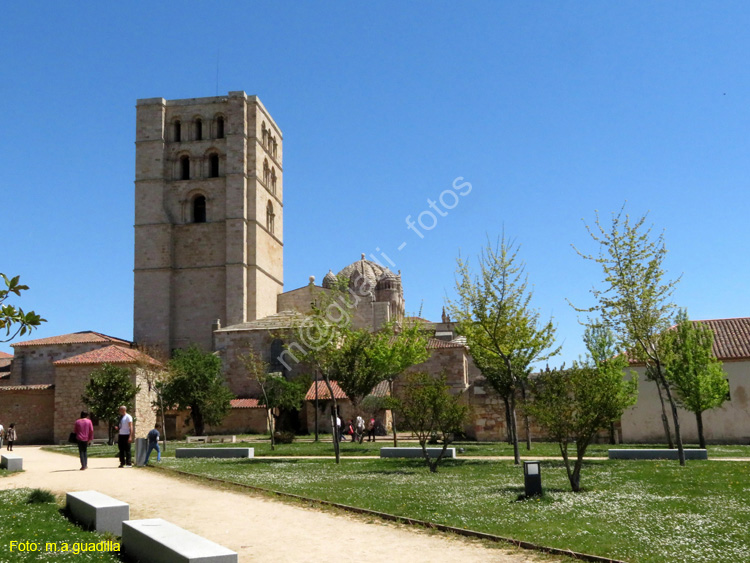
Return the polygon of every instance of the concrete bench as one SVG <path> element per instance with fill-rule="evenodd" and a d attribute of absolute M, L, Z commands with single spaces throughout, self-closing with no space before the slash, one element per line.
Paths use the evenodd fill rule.
<path fill-rule="evenodd" d="M 384 447 L 380 449 L 380 458 L 423 458 L 422 447 Z M 428 455 L 432 458 L 437 458 L 442 450 L 442 448 L 436 448 L 427 448 Z M 456 458 L 456 452 L 455 448 L 447 448 L 445 452 L 444 458 Z"/>
<path fill-rule="evenodd" d="M 219 448 L 202 447 L 198 448 L 175 448 L 175 458 L 254 458 L 254 448 L 243 447 L 241 448 Z"/>
<path fill-rule="evenodd" d="M 159 518 L 155 519 L 131 520 L 123 522 L 122 531 L 121 550 L 134 560 L 153 563 L 238 563 L 238 554 L 222 546 Z"/>
<path fill-rule="evenodd" d="M 88 528 L 101 532 L 110 532 L 118 536 L 122 535 L 122 522 L 129 519 L 129 504 L 92 490 L 88 491 L 72 492 L 66 493 L 66 507 L 72 519 Z"/>
<path fill-rule="evenodd" d="M 23 471 L 23 459 L 21 456 L 9 453 L 0 456 L 0 468 L 4 468 L 11 472 L 19 471 Z"/>
<path fill-rule="evenodd" d="M 645 460 L 661 459 L 678 460 L 678 449 L 608 449 L 608 455 L 609 459 L 622 459 Z M 698 460 L 708 460 L 707 449 L 692 449 L 684 449 L 685 459 Z"/>
<path fill-rule="evenodd" d="M 208 438 L 207 442 L 210 443 L 218 442 L 219 443 L 236 443 L 236 435 L 214 435 L 206 437 Z"/>
<path fill-rule="evenodd" d="M 187 436 L 186 439 L 186 443 L 206 443 L 208 438 L 207 436 Z"/>

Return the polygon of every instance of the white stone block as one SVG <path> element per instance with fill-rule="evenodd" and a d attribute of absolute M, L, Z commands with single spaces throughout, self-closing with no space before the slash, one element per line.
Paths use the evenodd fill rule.
<path fill-rule="evenodd" d="M 23 471 L 23 459 L 20 455 L 12 454 L 8 453 L 0 456 L 0 468 L 4 468 L 11 472 L 19 471 Z"/>
<path fill-rule="evenodd" d="M 101 532 L 107 531 L 119 536 L 122 532 L 122 522 L 129 519 L 129 504 L 92 490 L 87 491 L 73 492 L 66 493 L 66 506 L 73 520 L 80 523 L 86 527 Z"/>
<path fill-rule="evenodd" d="M 132 559 L 153 563 L 238 563 L 238 554 L 222 546 L 159 518 L 155 519 L 131 520 L 123 522 L 121 549 Z"/>

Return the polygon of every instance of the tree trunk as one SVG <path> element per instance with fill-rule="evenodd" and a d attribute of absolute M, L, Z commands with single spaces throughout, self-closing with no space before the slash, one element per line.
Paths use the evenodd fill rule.
<path fill-rule="evenodd" d="M 506 438 L 508 444 L 512 444 L 511 422 L 510 415 L 510 406 L 509 401 L 507 396 L 504 396 L 503 399 L 505 408 L 506 428 Z"/>
<path fill-rule="evenodd" d="M 661 383 L 657 377 L 653 380 L 656 384 L 657 389 L 662 411 L 662 420 L 669 449 L 674 449 L 674 445 L 671 434 L 667 416 L 665 403 L 663 398 L 662 387 Z"/>
<path fill-rule="evenodd" d="M 681 466 L 685 466 L 685 455 L 681 436 L 678 412 L 674 398 L 666 381 L 661 373 L 660 366 L 657 366 L 658 372 L 664 386 L 667 397 L 671 407 L 674 427 L 675 437 L 677 445 L 679 462 Z"/>
<path fill-rule="evenodd" d="M 572 473 L 569 477 L 570 482 L 571 486 L 573 492 L 580 492 L 580 474 L 582 465 L 583 457 L 580 452 L 577 457 L 575 465 Z"/>
<path fill-rule="evenodd" d="M 702 416 L 702 412 L 696 412 L 696 418 L 699 440 L 699 444 L 700 448 L 705 449 L 706 447 L 706 443 L 704 435 Z"/>
<path fill-rule="evenodd" d="M 392 425 L 393 447 L 398 447 L 397 433 L 396 428 L 396 418 L 395 411 L 391 408 Z M 389 382 L 389 390 L 391 398 L 395 397 L 394 396 L 393 391 L 393 381 L 392 378 Z"/>
<path fill-rule="evenodd" d="M 525 409 L 523 410 L 524 418 L 525 434 L 526 442 L 526 446 L 527 452 L 531 450 L 530 425 L 529 421 L 529 417 Z M 522 399 L 525 404 L 526 401 L 526 391 L 525 386 L 523 382 L 521 382 L 521 387 Z"/>
<path fill-rule="evenodd" d="M 270 432 L 271 438 L 271 451 L 275 450 L 275 438 L 274 436 L 275 432 L 275 428 L 274 419 L 270 409 L 267 409 L 267 414 L 268 424 Z"/>
<path fill-rule="evenodd" d="M 191 409 L 191 415 L 193 422 L 195 431 L 197 436 L 204 436 L 204 425 L 203 416 L 198 407 L 192 404 Z"/>
<path fill-rule="evenodd" d="M 518 441 L 517 426 L 516 422 L 515 401 L 515 393 L 510 398 L 510 408 L 511 430 L 514 454 L 514 461 L 515 465 L 520 465 L 521 462 Z"/>

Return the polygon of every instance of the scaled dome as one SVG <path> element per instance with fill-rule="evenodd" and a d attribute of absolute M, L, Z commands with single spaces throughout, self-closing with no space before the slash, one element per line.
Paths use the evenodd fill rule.
<path fill-rule="evenodd" d="M 338 277 L 344 276 L 352 281 L 349 282 L 356 282 L 362 286 L 367 285 L 370 291 L 374 290 L 380 280 L 384 277 L 395 276 L 389 269 L 371 261 L 365 259 L 365 255 L 363 253 L 361 259 L 347 266 L 338 273 Z"/>

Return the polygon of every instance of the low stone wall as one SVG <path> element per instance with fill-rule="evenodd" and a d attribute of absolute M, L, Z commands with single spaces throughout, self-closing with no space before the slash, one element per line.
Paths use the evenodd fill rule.
<path fill-rule="evenodd" d="M 14 386 L 12 387 L 0 387 L 0 422 L 7 429 L 11 423 L 15 423 L 18 437 L 16 444 L 20 445 L 29 444 L 53 444 L 53 431 L 55 406 L 53 386 Z"/>
<path fill-rule="evenodd" d="M 263 434 L 268 432 L 265 408 L 232 408 L 220 425 L 206 425 L 203 433 L 208 435 L 217 434 Z M 195 435 L 193 423 L 189 419 L 189 411 L 167 413 L 166 420 L 166 429 L 167 439 L 183 439 L 188 435 Z"/>

